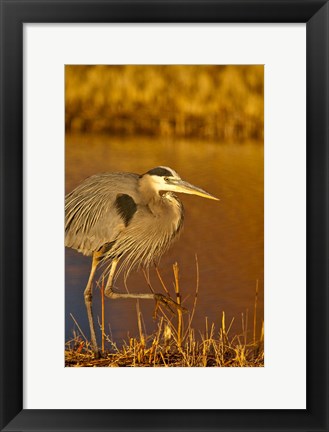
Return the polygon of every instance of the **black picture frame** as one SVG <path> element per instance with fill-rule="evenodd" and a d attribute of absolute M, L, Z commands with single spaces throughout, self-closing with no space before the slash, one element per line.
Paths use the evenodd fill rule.
<path fill-rule="evenodd" d="M 1 293 L 0 377 L 1 389 L 0 426 L 3 431 L 43 430 L 62 431 L 81 430 L 85 431 L 188 430 L 247 431 L 251 430 L 274 431 L 329 431 L 328 410 L 328 343 L 329 339 L 328 326 L 328 167 L 329 157 L 328 134 L 329 95 L 328 91 L 329 63 L 329 3 L 322 0 L 223 0 L 151 1 L 71 0 L 63 1 L 1 0 L 1 177 Z M 66 410 L 23 410 L 23 269 L 23 29 L 23 23 L 42 23 L 102 23 L 106 22 L 119 23 L 151 22 L 156 23 L 212 23 L 217 22 L 260 23 L 306 23 L 307 27 L 307 312 L 307 408 L 303 410 Z M 109 397 L 115 397 L 115 389 L 109 389 Z"/>

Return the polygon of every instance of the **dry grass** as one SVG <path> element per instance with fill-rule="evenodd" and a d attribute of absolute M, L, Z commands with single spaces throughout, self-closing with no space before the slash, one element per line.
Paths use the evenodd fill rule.
<path fill-rule="evenodd" d="M 147 135 L 151 136 L 196 137 L 218 141 L 251 140 L 263 140 L 264 118 L 264 67 L 259 65 L 114 65 L 67 65 L 65 69 L 65 124 L 67 132 L 109 133 L 113 135 L 126 136 Z"/>
<path fill-rule="evenodd" d="M 205 330 L 199 334 L 192 326 L 199 292 L 198 267 L 196 259 L 197 273 L 197 281 L 192 312 L 183 313 L 180 307 L 175 311 L 165 309 L 162 304 L 156 304 L 154 313 L 158 320 L 157 328 L 154 334 L 146 336 L 143 332 L 142 317 L 138 300 L 136 308 L 139 336 L 125 341 L 122 347 L 118 347 L 113 341 L 110 336 L 104 333 L 104 315 L 102 306 L 102 322 L 98 323 L 102 336 L 102 356 L 99 360 L 95 358 L 89 342 L 74 319 L 80 333 L 74 333 L 73 338 L 66 343 L 65 356 L 65 366 L 70 367 L 264 367 L 264 326 L 262 325 L 261 333 L 257 338 L 256 331 L 258 288 L 258 282 L 256 286 L 253 325 L 253 332 L 250 342 L 248 327 L 248 313 L 242 316 L 240 334 L 231 336 L 230 332 L 233 320 L 227 325 L 225 313 L 222 314 L 219 331 L 215 330 L 215 323 L 209 323 L 205 317 Z M 179 305 L 183 302 L 179 284 L 179 273 L 177 263 L 173 265 L 176 301 Z M 167 296 L 169 297 L 169 292 L 157 270 L 158 277 Z M 104 351 L 104 339 L 111 348 Z M 145 275 L 149 287 L 153 291 L 149 278 Z"/>

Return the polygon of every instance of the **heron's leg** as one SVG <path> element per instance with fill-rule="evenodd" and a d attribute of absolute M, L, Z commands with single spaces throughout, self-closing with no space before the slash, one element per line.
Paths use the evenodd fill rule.
<path fill-rule="evenodd" d="M 94 252 L 92 260 L 92 265 L 88 281 L 84 293 L 85 304 L 86 306 L 89 324 L 90 330 L 92 348 L 96 355 L 98 353 L 98 349 L 94 325 L 92 307 L 92 284 L 93 280 L 100 257 L 100 253 Z"/>
<path fill-rule="evenodd" d="M 108 279 L 105 290 L 105 295 L 110 298 L 114 299 L 123 298 L 136 298 L 153 299 L 155 298 L 153 293 L 145 294 L 138 294 L 122 293 L 118 293 L 114 292 L 112 288 L 113 286 L 113 280 L 115 272 L 119 259 L 113 259 L 112 262 L 110 271 Z"/>
<path fill-rule="evenodd" d="M 106 286 L 105 291 L 104 290 L 106 296 L 112 299 L 129 299 L 134 298 L 141 299 L 149 299 L 164 303 L 167 307 L 173 306 L 184 311 L 185 309 L 170 298 L 163 295 L 164 294 L 150 293 L 120 293 L 114 292 L 112 288 L 113 286 L 113 280 L 116 268 L 118 263 L 118 259 L 113 259 L 108 279 Z"/>
<path fill-rule="evenodd" d="M 112 260 L 111 266 L 108 279 L 107 282 L 104 292 L 107 297 L 109 297 L 113 298 L 113 294 L 115 294 L 112 289 L 113 285 L 113 280 L 115 272 L 119 260 L 120 259 L 116 258 Z"/>

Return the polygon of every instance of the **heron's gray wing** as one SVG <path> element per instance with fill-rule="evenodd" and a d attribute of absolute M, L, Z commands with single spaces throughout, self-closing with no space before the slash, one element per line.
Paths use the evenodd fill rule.
<path fill-rule="evenodd" d="M 104 244 L 114 242 L 129 223 L 136 210 L 136 201 L 138 201 L 138 175 L 131 173 L 105 173 L 90 177 L 81 183 L 79 186 L 66 196 L 65 211 L 65 245 L 88 255 L 101 248 Z"/>

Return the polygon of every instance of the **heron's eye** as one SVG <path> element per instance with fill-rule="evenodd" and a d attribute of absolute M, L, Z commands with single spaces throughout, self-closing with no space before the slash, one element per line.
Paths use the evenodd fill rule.
<path fill-rule="evenodd" d="M 167 182 L 169 182 L 169 177 L 164 177 L 164 181 Z"/>

